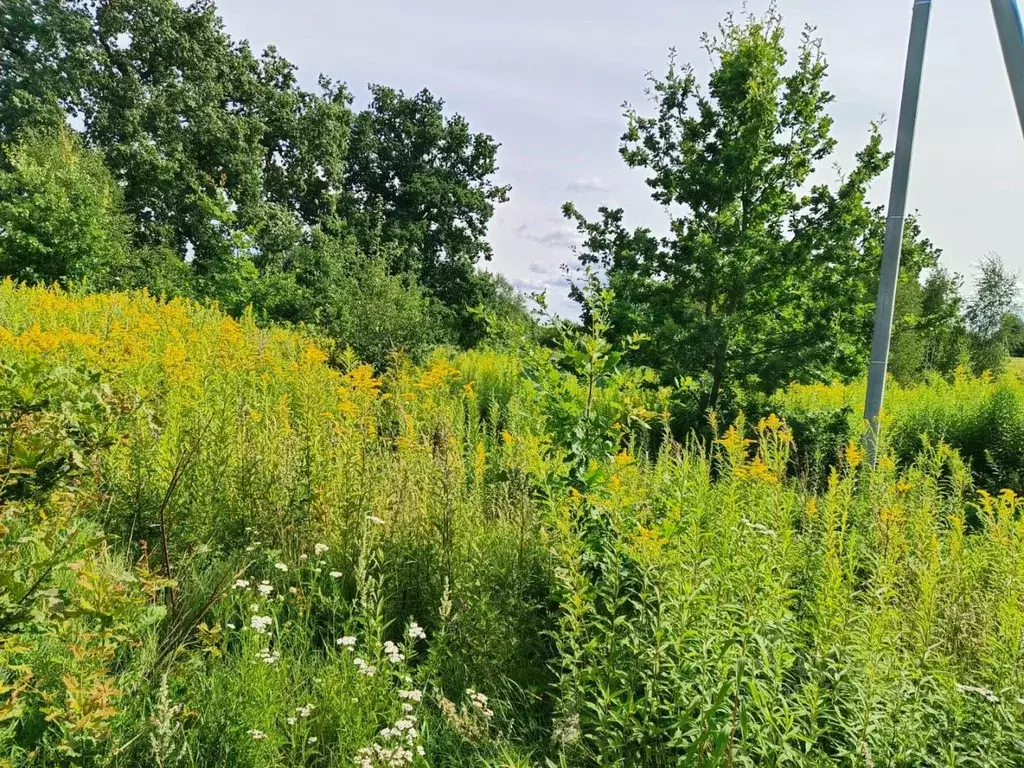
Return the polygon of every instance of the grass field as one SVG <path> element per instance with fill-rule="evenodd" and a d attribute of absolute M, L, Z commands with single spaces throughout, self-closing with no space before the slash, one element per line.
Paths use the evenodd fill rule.
<path fill-rule="evenodd" d="M 660 432 L 658 398 L 641 381 L 605 369 L 599 344 L 574 375 L 541 350 L 439 352 L 420 367 L 402 363 L 384 376 L 352 360 L 332 370 L 319 346 L 299 333 L 263 329 L 196 305 L 122 294 L 81 297 L 0 284 L 0 655 L 0 764 L 65 766 L 313 766 L 1024 765 L 1024 525 L 1014 493 L 979 493 L 958 453 L 937 443 L 899 465 L 891 452 L 869 469 L 856 442 L 844 444 L 833 470 L 817 490 L 793 478 L 791 429 L 777 418 L 725 426 L 712 446 L 681 445 Z M 965 379 L 892 394 L 893 411 L 974 416 L 964 392 L 993 403 L 1006 382 Z M 789 406 L 840 406 L 859 397 L 855 387 L 791 390 Z"/>

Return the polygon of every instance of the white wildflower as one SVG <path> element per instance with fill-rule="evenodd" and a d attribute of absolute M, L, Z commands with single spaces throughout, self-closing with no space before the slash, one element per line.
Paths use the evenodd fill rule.
<path fill-rule="evenodd" d="M 243 579 L 239 579 L 234 582 L 233 589 L 247 589 L 250 585 L 250 581 Z"/>
<path fill-rule="evenodd" d="M 345 636 L 337 639 L 336 644 L 340 647 L 350 650 L 354 649 L 356 644 L 356 638 L 352 636 Z"/>
<path fill-rule="evenodd" d="M 237 628 L 235 624 L 231 623 L 226 623 L 226 628 L 230 630 L 236 630 Z"/>
<path fill-rule="evenodd" d="M 372 676 L 376 673 L 376 668 L 366 662 L 361 657 L 356 657 L 353 662 L 361 675 L 368 676 Z"/>
<path fill-rule="evenodd" d="M 426 639 L 426 633 L 424 629 L 419 626 L 417 622 L 414 621 L 410 623 L 407 632 L 410 640 L 414 641 L 418 639 Z"/>
<path fill-rule="evenodd" d="M 411 690 L 403 690 L 398 692 L 399 698 L 400 698 L 406 701 L 419 702 L 422 700 L 422 691 L 415 689 Z"/>
<path fill-rule="evenodd" d="M 294 726 L 297 722 L 297 718 L 293 716 L 290 716 L 286 718 L 286 723 L 290 726 Z"/>
<path fill-rule="evenodd" d="M 304 553 L 303 553 L 299 555 L 299 560 L 304 562 L 308 559 L 308 555 Z"/>
<path fill-rule="evenodd" d="M 316 543 L 314 546 L 314 551 L 316 556 L 320 556 L 326 553 L 329 549 L 328 545 L 321 543 Z"/>
<path fill-rule="evenodd" d="M 285 563 L 281 562 L 277 562 L 274 566 L 277 570 L 284 572 L 288 572 L 288 567 Z"/>
<path fill-rule="evenodd" d="M 396 645 L 391 641 L 385 641 L 383 648 L 384 652 L 387 656 L 390 663 L 394 664 L 398 664 L 404 660 L 404 656 Z"/>
<path fill-rule="evenodd" d="M 296 713 L 297 712 L 301 718 L 307 718 L 311 716 L 312 712 L 315 707 L 311 703 L 303 706 L 296 709 Z"/>
<path fill-rule="evenodd" d="M 263 581 L 257 588 L 260 593 L 265 596 L 270 596 L 273 591 L 274 591 L 274 587 L 267 582 L 268 581 Z"/>
<path fill-rule="evenodd" d="M 266 664 L 271 665 L 276 663 L 280 658 L 280 653 L 276 651 L 263 650 L 257 656 Z"/>
<path fill-rule="evenodd" d="M 338 579 L 342 577 L 342 572 L 336 571 L 331 571 L 330 573 L 329 571 L 329 576 L 334 579 Z"/>
<path fill-rule="evenodd" d="M 253 615 L 250 620 L 250 627 L 261 634 L 267 634 L 267 629 L 272 623 L 272 618 L 268 616 Z"/>
<path fill-rule="evenodd" d="M 259 740 L 267 740 L 267 734 L 261 730 L 255 729 L 251 729 L 247 732 L 253 740 L 259 741 Z"/>
<path fill-rule="evenodd" d="M 315 744 L 318 740 L 316 736 L 310 736 L 307 740 L 307 744 L 311 745 Z"/>

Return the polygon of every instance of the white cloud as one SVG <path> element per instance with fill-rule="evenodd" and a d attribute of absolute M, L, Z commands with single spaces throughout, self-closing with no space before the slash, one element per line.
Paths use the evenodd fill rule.
<path fill-rule="evenodd" d="M 517 237 L 538 243 L 545 246 L 553 248 L 567 249 L 580 244 L 582 239 L 574 226 L 568 223 L 558 223 L 538 224 L 522 223 L 515 231 Z"/>
<path fill-rule="evenodd" d="M 599 177 L 593 177 L 587 177 L 579 178 L 568 185 L 567 189 L 571 192 L 587 192 L 606 191 L 611 187 Z"/>

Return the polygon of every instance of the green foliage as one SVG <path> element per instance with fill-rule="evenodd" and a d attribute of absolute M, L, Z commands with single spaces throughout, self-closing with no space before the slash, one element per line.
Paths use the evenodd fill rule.
<path fill-rule="evenodd" d="M 926 446 L 940 440 L 957 450 L 971 468 L 976 485 L 995 494 L 1006 487 L 1024 493 L 1024 464 L 1020 447 L 1024 444 L 1024 383 L 1015 375 L 973 377 L 963 369 L 948 379 L 932 375 L 922 382 L 906 384 L 891 382 L 887 388 L 883 420 L 885 441 L 896 459 L 903 466 L 909 465 Z M 805 441 L 796 443 L 800 469 L 824 478 L 840 458 L 840 451 L 847 442 L 860 440 L 865 389 L 863 381 L 847 385 L 840 384 L 804 386 L 794 385 L 773 397 L 771 407 L 793 425 L 794 433 Z"/>
<path fill-rule="evenodd" d="M 433 354 L 419 367 L 402 360 L 382 378 L 344 354 L 335 370 L 309 338 L 189 303 L 125 294 L 76 295 L 0 283 L 0 410 L 5 468 L 0 513 L 0 606 L 16 631 L 0 633 L 0 757 L 15 765 L 170 766 L 533 766 L 858 764 L 1011 766 L 1019 763 L 1024 543 L 1017 497 L 973 494 L 968 470 L 952 449 L 929 441 L 901 472 L 889 453 L 867 469 L 854 442 L 816 490 L 787 476 L 794 450 L 787 426 L 769 415 L 750 430 L 740 421 L 703 446 L 650 435 L 665 395 L 604 336 L 613 295 L 591 288 L 586 328 L 561 327 L 557 349 Z M 954 396 L 909 390 L 903 400 L 952 408 L 978 400 L 1010 428 L 1016 419 L 999 383 L 962 377 Z M 818 386 L 789 396 L 839 407 L 845 394 Z"/>
<path fill-rule="evenodd" d="M 971 364 L 977 374 L 986 371 L 1001 373 L 1008 363 L 1008 340 L 1004 332 L 1004 319 L 1012 310 L 1017 300 L 1019 275 L 1008 270 L 997 255 L 989 255 L 981 260 L 975 284 L 975 292 L 966 306 L 965 319 L 972 336 L 971 343 Z"/>
<path fill-rule="evenodd" d="M 110 202 L 109 228 L 80 225 L 120 243 L 127 228 L 140 255 L 129 272 L 112 271 L 160 293 L 216 301 L 236 315 L 253 303 L 258 316 L 272 319 L 363 313 L 358 298 L 341 309 L 336 298 L 348 286 L 366 279 L 361 270 L 342 276 L 342 264 L 324 263 L 323 258 L 350 251 L 352 238 L 370 257 L 386 251 L 395 286 L 415 280 L 445 313 L 433 312 L 463 346 L 480 342 L 485 330 L 471 309 L 501 301 L 493 281 L 476 273 L 475 262 L 492 254 L 485 234 L 496 204 L 507 199 L 508 188 L 494 184 L 497 145 L 488 135 L 473 133 L 463 117 L 445 115 L 443 101 L 424 91 L 412 97 L 382 86 L 373 86 L 370 107 L 353 115 L 347 88 L 321 76 L 316 93 L 299 88 L 295 67 L 271 47 L 260 55 L 228 36 L 211 0 L 184 5 L 173 0 L 136 0 L 99 4 L 88 0 L 11 0 L 0 20 L 0 143 L 37 126 L 81 125 L 83 142 L 100 153 L 119 187 L 128 220 Z M 60 259 L 79 255 L 79 271 L 98 287 L 131 285 L 106 281 L 91 268 L 108 264 L 108 250 L 70 230 L 67 239 L 77 245 Z M 42 256 L 18 252 L 8 272 L 30 279 Z M 70 215 L 43 216 L 41 225 L 61 232 Z M 316 230 L 339 237 L 341 246 L 321 248 Z M 90 195 L 108 194 L 109 181 L 92 179 Z M 377 356 L 390 342 L 377 339 L 365 345 Z M 401 316 L 420 311 L 397 305 L 382 312 Z M 38 279 L 61 277 L 60 261 Z M 26 189 L 21 178 L 9 180 L 18 194 Z M 90 172 L 101 173 L 99 162 L 90 155 Z M 317 263 L 310 262 L 310 249 L 319 250 Z M 86 206 L 84 219 L 98 219 Z M 412 304 L 422 303 L 415 288 Z"/>
<path fill-rule="evenodd" d="M 669 211 L 668 237 L 658 238 L 649 229 L 626 230 L 623 210 L 602 208 L 600 221 L 590 223 L 569 203 L 564 209 L 586 238 L 581 256 L 584 263 L 601 265 L 618 299 L 611 318 L 618 334 L 646 333 L 652 340 L 634 360 L 660 369 L 669 380 L 691 378 L 698 384 L 699 412 L 729 406 L 742 391 L 769 394 L 789 381 L 810 381 L 862 371 L 866 357 L 884 222 L 880 211 L 867 205 L 867 190 L 890 162 L 876 127 L 837 188 L 818 183 L 806 190 L 811 174 L 832 156 L 835 145 L 828 109 L 834 97 L 825 87 L 827 65 L 820 43 L 806 30 L 789 70 L 781 19 L 773 8 L 763 17 L 728 18 L 716 35 L 703 41 L 715 64 L 706 89 L 701 88 L 691 67 L 672 62 L 665 79 L 651 79 L 652 117 L 629 109 L 620 153 L 630 167 L 645 169 L 653 199 Z M 910 227 L 905 255 L 906 271 L 912 276 L 935 259 L 932 247 Z"/>
<path fill-rule="evenodd" d="M 490 284 L 475 274 L 474 264 L 482 257 L 488 261 L 493 253 L 485 235 L 496 204 L 506 201 L 510 187 L 497 185 L 491 180 L 497 169 L 497 144 L 487 135 L 473 133 L 463 116 L 445 117 L 444 102 L 425 90 L 411 97 L 388 87 L 373 85 L 370 106 L 354 117 L 346 178 L 346 193 L 341 203 L 341 214 L 361 232 L 365 248 L 377 238 L 398 245 L 397 270 L 414 273 L 442 304 L 453 310 L 459 339 L 470 345 L 479 329 L 459 326 L 467 320 L 467 310 L 478 305 L 489 293 Z"/>
<path fill-rule="evenodd" d="M 111 178 L 98 154 L 81 147 L 76 137 L 66 129 L 50 133 L 28 136 L 9 148 L 0 169 L 0 273 L 31 283 L 86 281 L 100 289 L 123 285 L 130 258 L 128 235 L 130 224 L 121 207 L 121 192 Z"/>
<path fill-rule="evenodd" d="M 52 763 L 76 764 L 100 753 L 117 711 L 111 705 L 118 692 L 115 669 L 129 647 L 163 614 L 146 599 L 157 584 L 139 580 L 108 553 L 106 536 L 86 514 L 101 498 L 93 481 L 97 455 L 116 434 L 118 420 L 107 390 L 96 373 L 74 367 L 50 367 L 37 360 L 5 364 L 0 355 L 0 755 L 22 760 L 40 752 L 53 755 Z"/>

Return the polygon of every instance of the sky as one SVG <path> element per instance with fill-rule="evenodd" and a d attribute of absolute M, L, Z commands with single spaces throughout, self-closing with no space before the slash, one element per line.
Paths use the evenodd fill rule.
<path fill-rule="evenodd" d="M 570 199 L 589 216 L 602 204 L 625 208 L 628 225 L 660 229 L 665 217 L 649 199 L 642 171 L 627 169 L 618 154 L 624 102 L 644 110 L 646 73 L 663 74 L 671 48 L 704 79 L 711 65 L 699 42 L 701 32 L 712 31 L 727 13 L 742 10 L 742 0 L 520 0 L 511 3 L 492 0 L 217 0 L 229 34 L 260 49 L 272 43 L 298 67 L 302 84 L 314 89 L 318 72 L 347 83 L 359 106 L 366 103 L 368 83 L 386 84 L 412 93 L 425 87 L 444 99 L 450 112 L 464 115 L 473 130 L 490 134 L 500 143 L 498 181 L 512 185 L 511 200 L 496 212 L 489 234 L 495 253 L 492 267 L 525 291 L 548 290 L 554 306 L 567 311 L 559 265 L 571 261 L 576 232 L 560 215 L 561 204 Z M 1012 268 L 1023 271 L 1024 145 L 987 0 L 934 0 L 908 203 L 918 215 L 926 235 L 943 250 L 943 265 L 969 276 L 980 257 L 995 251 Z M 838 166 L 849 168 L 873 120 L 884 119 L 883 134 L 890 149 L 894 142 L 913 0 L 778 0 L 793 46 L 803 25 L 814 25 L 829 57 Z M 874 203 L 888 200 L 888 175 L 873 188 Z M 764 12 L 768 0 L 749 0 L 749 11 Z"/>

